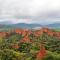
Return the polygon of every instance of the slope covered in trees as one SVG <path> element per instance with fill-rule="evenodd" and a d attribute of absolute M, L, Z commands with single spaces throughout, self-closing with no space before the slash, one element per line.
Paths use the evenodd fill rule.
<path fill-rule="evenodd" d="M 50 29 L 46 28 L 43 28 L 39 30 L 35 30 L 21 29 L 15 29 L 11 31 L 5 32 L 0 32 L 0 60 L 50 60 L 48 59 L 53 60 L 60 60 L 60 32 Z"/>

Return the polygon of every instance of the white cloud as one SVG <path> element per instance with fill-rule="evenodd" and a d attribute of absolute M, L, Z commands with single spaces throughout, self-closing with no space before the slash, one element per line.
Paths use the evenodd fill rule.
<path fill-rule="evenodd" d="M 19 22 L 32 23 L 36 23 L 34 22 L 39 23 L 39 22 L 42 23 L 43 22 L 44 24 L 44 21 L 41 20 L 43 20 L 47 21 L 48 23 L 57 21 L 57 22 L 60 21 L 59 18 L 60 20 L 60 0 L 0 0 L 0 19 L 1 17 L 4 21 L 4 19 L 7 20 L 13 19 L 12 23 L 14 20 L 15 19 L 19 19 L 18 23 Z M 28 18 L 27 22 L 25 19 L 27 19 Z M 51 22 L 50 20 L 51 18 Z M 31 18 L 30 19 L 30 17 L 31 17 Z M 17 21 L 16 20 L 16 22 L 17 22 Z M 48 22 L 48 21 L 49 21 L 50 22 Z M 42 22 L 41 22 L 41 21 L 42 21 Z"/>
<path fill-rule="evenodd" d="M 21 19 L 11 18 L 9 19 L 2 19 L 0 20 L 1 24 L 3 22 L 11 22 L 8 24 L 12 23 L 10 24 L 22 23 L 28 23 L 26 24 L 30 23 L 29 24 L 31 23 L 31 19 Z"/>

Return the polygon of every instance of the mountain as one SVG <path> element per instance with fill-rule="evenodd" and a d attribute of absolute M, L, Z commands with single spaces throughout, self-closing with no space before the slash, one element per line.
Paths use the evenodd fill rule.
<path fill-rule="evenodd" d="M 54 28 L 60 28 L 60 23 L 55 23 L 46 25 L 34 24 L 30 24 L 22 23 L 12 24 L 8 24 L 4 23 L 6 24 L 0 24 L 0 28 L 4 28 L 8 29 L 9 27 L 9 29 L 13 28 L 11 29 L 16 28 L 21 28 L 34 29 L 39 29 L 43 27 Z"/>
<path fill-rule="evenodd" d="M 23 23 L 11 24 L 5 24 L 7 23 L 3 24 L 1 22 L 0 27 L 0 31 L 9 30 L 16 28 L 24 28 L 25 30 L 25 28 L 29 29 L 33 29 L 38 27 L 42 27 L 42 25 L 38 24 L 29 24 Z"/>
<path fill-rule="evenodd" d="M 20 23 L 16 24 L 11 25 L 16 28 L 26 28 L 31 29 L 37 27 L 42 27 L 42 25 L 38 24 L 29 24 L 23 23 Z"/>
<path fill-rule="evenodd" d="M 51 24 L 45 26 L 47 27 L 56 28 L 60 28 L 60 23 L 55 23 Z"/>
<path fill-rule="evenodd" d="M 0 23 L 0 28 L 4 28 L 5 26 L 6 25 L 1 25 Z"/>

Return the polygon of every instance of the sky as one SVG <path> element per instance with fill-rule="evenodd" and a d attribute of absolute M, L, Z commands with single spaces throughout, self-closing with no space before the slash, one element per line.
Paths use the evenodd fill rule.
<path fill-rule="evenodd" d="M 0 0 L 0 23 L 4 23 L 4 21 L 7 25 L 8 23 L 7 22 L 14 24 L 18 23 L 22 23 L 35 24 L 33 23 L 45 25 L 55 23 L 59 23 L 60 21 L 60 0 Z"/>

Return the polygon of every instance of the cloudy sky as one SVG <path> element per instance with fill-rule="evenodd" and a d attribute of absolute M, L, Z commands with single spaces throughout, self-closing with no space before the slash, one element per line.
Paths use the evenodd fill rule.
<path fill-rule="evenodd" d="M 30 23 L 43 24 L 41 25 L 45 24 L 49 24 L 56 23 L 60 22 L 60 0 L 0 0 L 0 23 L 4 22 L 7 23 L 5 22 L 15 23 L 13 24 L 18 23 Z"/>

